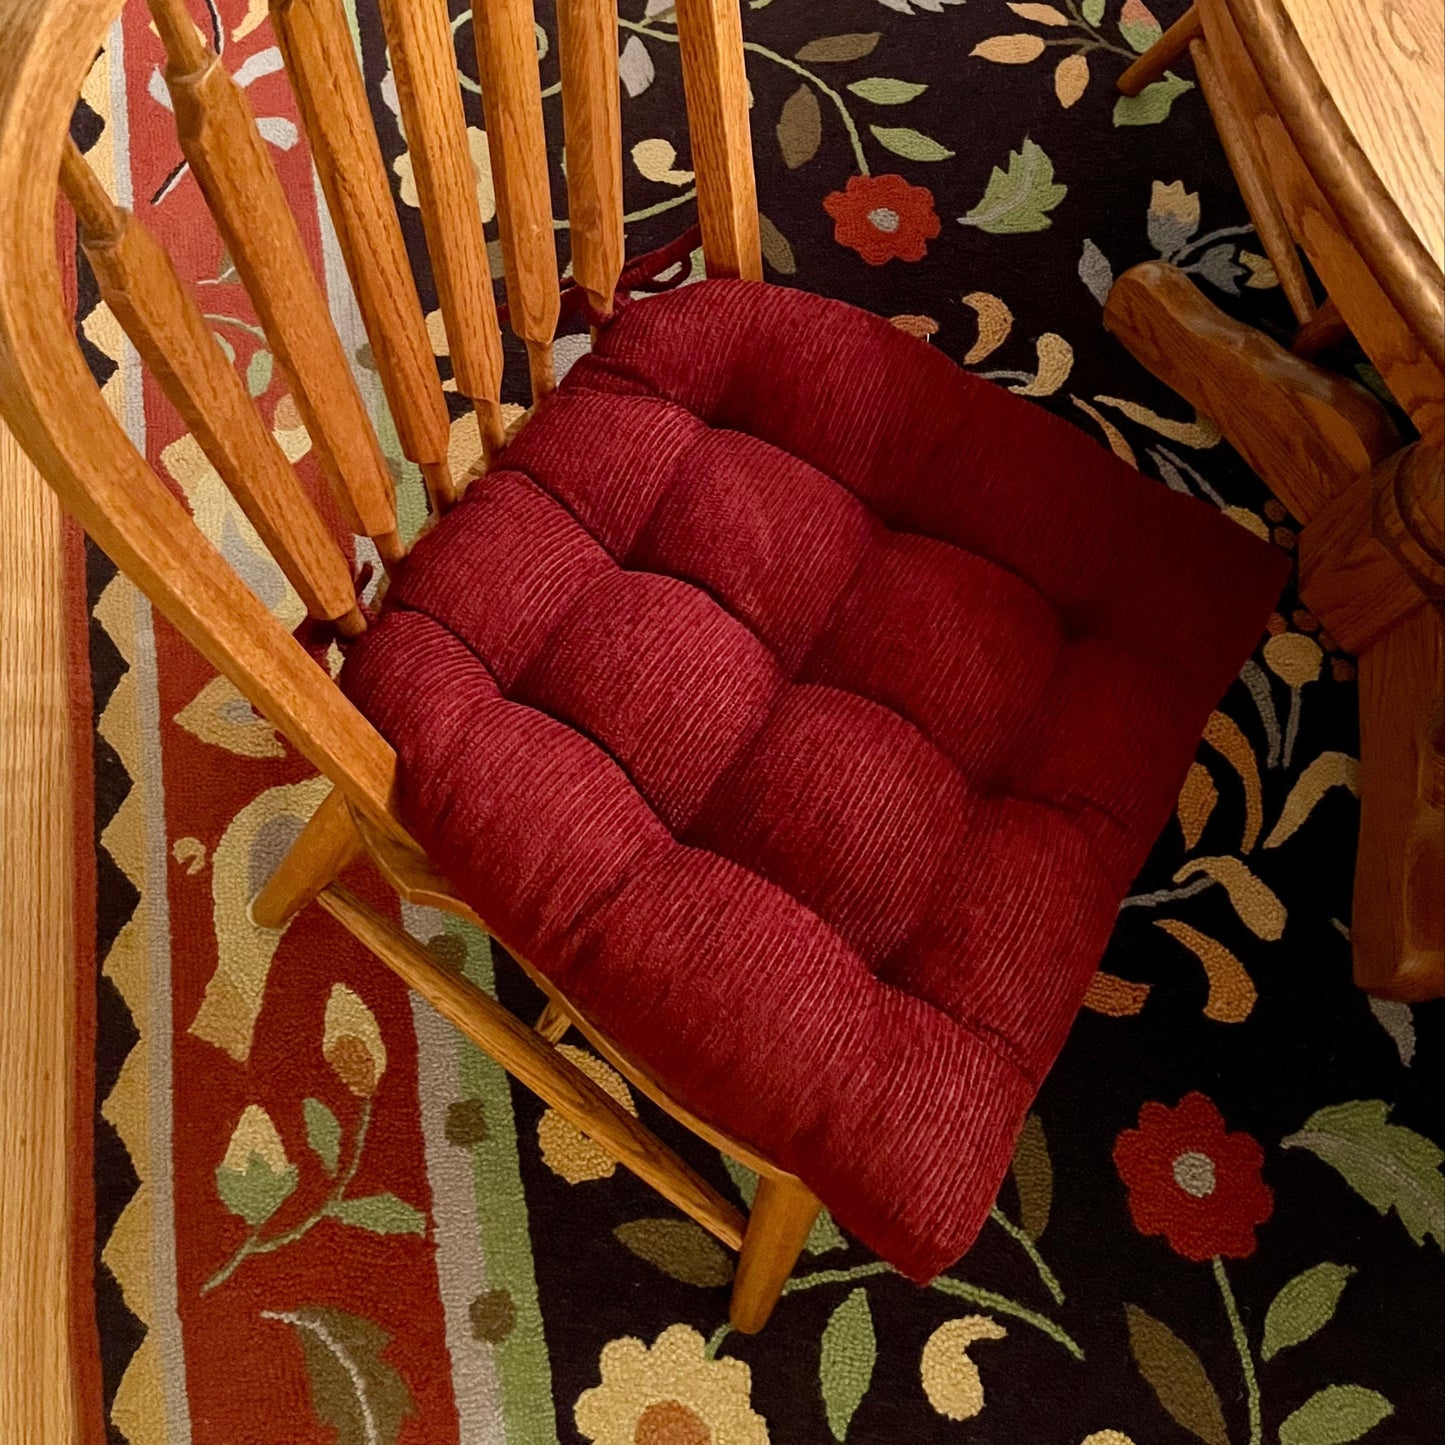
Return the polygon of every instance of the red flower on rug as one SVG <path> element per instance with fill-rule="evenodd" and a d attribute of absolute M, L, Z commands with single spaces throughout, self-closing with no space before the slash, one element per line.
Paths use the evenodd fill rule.
<path fill-rule="evenodd" d="M 896 174 L 873 176 L 852 176 L 843 191 L 830 193 L 822 203 L 835 222 L 835 241 L 856 251 L 871 265 L 881 265 L 892 259 L 919 262 L 926 254 L 926 242 L 940 235 L 940 221 L 934 209 L 933 194 L 926 188 L 912 185 Z"/>
<path fill-rule="evenodd" d="M 1146 1236 L 1163 1235 L 1175 1253 L 1199 1263 L 1221 1256 L 1244 1259 L 1256 1250 L 1255 1229 L 1272 1215 L 1273 1193 L 1260 1177 L 1264 1150 L 1249 1134 L 1228 1132 L 1216 1104 L 1201 1093 L 1191 1091 L 1173 1110 L 1159 1102 L 1144 1104 L 1137 1129 L 1121 1132 L 1112 1153 L 1118 1173 L 1128 1189 L 1129 1207 L 1136 1228 Z"/>

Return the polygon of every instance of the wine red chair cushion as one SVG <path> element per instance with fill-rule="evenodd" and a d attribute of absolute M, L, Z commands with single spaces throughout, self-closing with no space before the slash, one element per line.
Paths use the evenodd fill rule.
<path fill-rule="evenodd" d="M 691 1110 L 804 1178 L 846 1228 L 909 1276 L 923 1281 L 957 1259 L 985 1221 L 1025 1114 L 1079 1007 L 1129 884 L 1166 820 L 1209 713 L 1250 652 L 1287 572 L 1286 558 L 1214 510 L 1143 478 L 1070 425 L 978 378 L 873 315 L 799 291 L 731 281 L 704 283 L 625 308 L 465 500 L 414 550 L 375 627 L 350 651 L 342 685 L 399 752 L 401 814 L 434 861 L 505 946 L 540 969 Z"/>

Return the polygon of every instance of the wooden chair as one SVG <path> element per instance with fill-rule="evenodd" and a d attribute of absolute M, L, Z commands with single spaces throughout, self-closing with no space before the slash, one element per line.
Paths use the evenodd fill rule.
<path fill-rule="evenodd" d="M 447 415 L 340 0 L 272 0 L 273 19 L 402 448 L 426 478 L 434 531 L 405 559 L 387 469 L 247 102 L 176 0 L 150 0 L 182 147 L 283 369 L 344 523 L 374 544 L 392 583 L 376 625 L 358 604 L 349 566 L 153 238 L 112 203 L 65 137 L 72 104 L 120 0 L 11 0 L 0 21 L 0 407 L 35 464 L 90 533 L 188 639 L 335 785 L 253 907 L 256 922 L 277 929 L 314 900 L 516 1077 L 740 1256 L 730 1311 L 735 1328 L 754 1332 L 768 1319 L 821 1206 L 804 1173 L 861 1241 L 920 1283 L 953 1263 L 982 1228 L 1029 1104 L 1081 1005 L 1125 891 L 1169 816 L 1206 719 L 1255 641 L 1286 574 L 1284 558 L 1206 505 L 1153 485 L 1066 423 L 966 372 L 881 319 L 817 296 L 724 280 L 645 303 L 606 325 L 623 263 L 616 18 L 612 0 L 563 0 L 558 9 L 574 275 L 600 321 L 597 346 L 554 398 L 551 350 L 560 304 L 530 0 L 486 0 L 473 10 L 512 326 L 525 345 L 537 414 L 462 502 L 447 461 Z M 99 289 L 320 627 L 348 640 L 342 690 L 227 567 L 129 441 L 88 373 L 64 305 L 54 246 L 57 179 L 75 211 Z M 443 0 L 379 0 L 458 391 L 473 403 L 488 456 L 502 443 L 497 320 Z M 677 11 L 705 260 L 714 277 L 760 278 L 738 0 L 680 0 Z M 534 1029 L 518 1021 L 335 881 L 362 854 L 408 899 L 494 925 L 549 999 Z M 748 1219 L 552 1046 L 572 1025 L 656 1104 L 760 1176 Z"/>
<path fill-rule="evenodd" d="M 1388 15 L 1324 0 L 1200 0 L 1120 77 L 1119 88 L 1130 96 L 1189 58 L 1252 219 L 1299 326 L 1288 347 L 1223 315 L 1174 267 L 1148 262 L 1121 275 L 1106 306 L 1106 324 L 1144 365 L 1208 415 L 1300 521 L 1300 596 L 1341 646 L 1359 655 L 1362 813 L 1352 928 L 1356 981 L 1372 993 L 1413 1001 L 1445 993 L 1445 818 L 1440 805 L 1445 768 L 1441 739 L 1445 588 L 1445 285 L 1440 246 L 1440 174 L 1431 174 L 1429 131 L 1440 132 L 1440 8 L 1428 0 L 1408 0 Z M 1405 449 L 1385 408 L 1362 387 L 1313 363 L 1313 358 L 1353 334 L 1420 436 Z M 1317 301 L 1302 254 L 1327 293 Z M 1348 62 L 1323 63 L 1351 46 Z"/>
<path fill-rule="evenodd" d="M 755 1332 L 768 1318 L 820 1207 L 796 1177 L 694 1118 L 535 972 L 550 1001 L 535 1029 L 527 1027 L 334 881 L 339 871 L 364 851 L 404 897 L 475 918 L 432 871 L 395 813 L 395 753 L 203 539 L 182 504 L 156 477 L 101 398 L 75 344 L 56 268 L 56 178 L 82 224 L 82 242 L 105 299 L 314 617 L 350 638 L 366 629 L 349 566 L 153 237 L 111 201 L 66 132 L 85 73 L 120 7 L 117 0 L 10 0 L 0 18 L 0 400 L 11 428 L 68 509 L 162 611 L 335 786 L 253 907 L 257 923 L 278 929 L 314 899 L 492 1057 L 727 1246 L 741 1251 L 730 1311 L 735 1328 Z M 343 518 L 393 568 L 403 557 L 388 471 L 247 100 L 194 26 L 183 0 L 147 0 L 164 46 L 180 141 L 281 364 Z M 449 420 L 341 0 L 272 0 L 271 14 L 404 452 L 422 471 L 433 511 L 443 513 L 459 495 L 447 462 Z M 438 0 L 383 0 L 381 5 L 457 387 L 475 406 L 487 452 L 501 443 L 501 342 L 445 8 Z M 534 399 L 550 392 L 559 292 L 531 0 L 489 0 L 474 11 L 512 327 L 526 344 Z M 708 274 L 759 278 L 761 270 L 738 0 L 679 0 L 677 17 Z M 575 278 L 598 313 L 608 313 L 624 258 L 615 4 L 610 0 L 567 0 L 558 7 Z M 762 1176 L 748 1219 L 551 1045 L 574 1025 L 641 1090 L 698 1134 Z"/>

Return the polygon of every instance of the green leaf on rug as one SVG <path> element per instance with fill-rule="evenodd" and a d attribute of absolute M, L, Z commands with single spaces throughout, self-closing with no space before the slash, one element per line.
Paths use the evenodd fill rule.
<path fill-rule="evenodd" d="M 850 83 L 847 88 L 850 92 L 874 104 L 885 105 L 903 104 L 921 95 L 928 89 L 927 85 L 885 77 L 868 77 Z"/>
<path fill-rule="evenodd" d="M 1106 0 L 1084 0 L 1082 7 L 1082 13 L 1086 23 L 1097 26 L 1104 17 L 1106 6 Z"/>
<path fill-rule="evenodd" d="M 1168 117 L 1176 98 L 1195 87 L 1193 83 L 1167 72 L 1164 78 L 1147 86 L 1136 96 L 1120 96 L 1116 101 L 1113 113 L 1113 123 L 1116 127 L 1153 125 L 1160 123 Z"/>
<path fill-rule="evenodd" d="M 1445 1153 L 1427 1138 L 1406 1127 L 1387 1122 L 1391 1106 L 1382 1100 L 1357 1100 L 1319 1110 L 1308 1119 L 1300 1131 L 1280 1141 L 1285 1148 L 1306 1148 L 1337 1170 L 1349 1185 L 1383 1216 L 1393 1207 L 1416 1245 L 1432 1235 L 1445 1253 L 1445 1177 L 1440 1170 Z"/>
<path fill-rule="evenodd" d="M 252 1154 L 247 1161 L 244 1171 L 222 1165 L 215 1171 L 219 1196 L 227 1209 L 240 1217 L 254 1230 L 263 1226 L 296 1188 L 298 1170 L 290 1164 L 280 1171 L 273 1169 L 261 1156 Z"/>
<path fill-rule="evenodd" d="M 325 1212 L 343 1223 L 379 1234 L 425 1234 L 426 1218 L 421 1212 L 392 1193 L 384 1192 L 378 1194 L 330 1201 L 325 1207 Z"/>
<path fill-rule="evenodd" d="M 1149 50 L 1162 36 L 1162 27 L 1152 12 L 1138 0 L 1126 0 L 1119 21 L 1119 30 L 1126 43 L 1137 53 L 1141 54 Z"/>
<path fill-rule="evenodd" d="M 1197 1353 L 1166 1325 L 1135 1305 L 1125 1305 L 1131 1351 L 1138 1368 L 1166 1411 L 1180 1426 L 1209 1445 L 1229 1445 L 1220 1399 Z"/>
<path fill-rule="evenodd" d="M 782 157 L 788 169 L 795 169 L 812 159 L 819 149 L 822 131 L 819 104 L 813 89 L 805 82 L 797 88 L 783 105 L 776 131 Z"/>
<path fill-rule="evenodd" d="M 249 394 L 253 397 L 261 396 L 270 385 L 273 369 L 273 359 L 271 351 L 257 350 L 252 356 L 247 368 L 247 386 Z"/>
<path fill-rule="evenodd" d="M 951 158 L 955 153 L 931 138 L 914 129 L 906 127 L 882 127 L 870 124 L 869 129 L 877 141 L 889 151 L 906 159 L 921 162 L 935 162 Z"/>
<path fill-rule="evenodd" d="M 1356 1385 L 1336 1385 L 1324 1388 L 1311 1397 L 1281 1424 L 1279 1434 L 1280 1445 L 1345 1445 L 1362 1437 L 1394 1412 L 1392 1404 L 1378 1392 Z"/>
<path fill-rule="evenodd" d="M 1036 1114 L 1031 1113 L 1026 1117 L 1016 1148 L 1011 1167 L 1019 1201 L 1020 1225 L 1032 1240 L 1037 1241 L 1048 1227 L 1053 1193 L 1053 1170 L 1042 1122 Z"/>
<path fill-rule="evenodd" d="M 1311 1337 L 1333 1318 L 1347 1281 L 1356 1271 L 1351 1267 L 1325 1262 L 1304 1271 L 1286 1283 L 1280 1290 L 1269 1307 L 1266 1315 L 1261 1356 L 1267 1362 L 1281 1350 L 1297 1344 Z"/>
<path fill-rule="evenodd" d="M 700 1288 L 713 1288 L 727 1285 L 733 1278 L 733 1266 L 729 1255 L 709 1234 L 693 1221 L 664 1218 L 645 1218 L 623 1223 L 615 1228 L 614 1236 L 630 1251 L 672 1278 Z"/>
<path fill-rule="evenodd" d="M 783 275 L 794 275 L 797 270 L 797 262 L 791 244 L 766 215 L 759 213 L 761 251 L 764 259 L 772 269 Z"/>
<path fill-rule="evenodd" d="M 881 33 L 850 33 L 821 38 L 804 45 L 796 54 L 795 58 L 806 63 L 818 63 L 845 62 L 862 58 L 873 51 L 881 37 Z"/>
<path fill-rule="evenodd" d="M 324 1102 L 308 1096 L 303 1102 L 303 1112 L 308 1145 L 317 1156 L 328 1174 L 334 1176 L 338 1166 L 342 1131 L 336 1116 Z"/>
<path fill-rule="evenodd" d="M 333 1308 L 306 1306 L 293 1311 L 262 1311 L 262 1317 L 291 1324 L 300 1341 L 310 1386 L 312 1406 L 319 1421 L 336 1431 L 336 1445 L 396 1445 L 405 1419 L 414 1412 L 414 1403 L 403 1377 L 380 1356 L 392 1338 L 374 1322 Z"/>
<path fill-rule="evenodd" d="M 1040 231 L 1051 225 L 1047 212 L 1058 206 L 1067 193 L 1067 187 L 1054 182 L 1053 164 L 1043 149 L 1026 137 L 1018 151 L 1010 153 L 1007 171 L 994 166 L 983 199 L 960 220 L 960 224 L 977 226 L 988 234 L 1010 234 Z"/>
<path fill-rule="evenodd" d="M 819 1212 L 804 1247 L 809 1254 L 817 1255 L 840 1249 L 846 1248 L 846 1238 L 834 1221 L 829 1211 L 825 1208 Z"/>
<path fill-rule="evenodd" d="M 876 1340 L 866 1289 L 856 1287 L 834 1311 L 824 1330 L 821 1343 L 819 1374 L 829 1427 L 836 1441 L 845 1441 L 854 1415 L 870 1387 L 877 1358 Z"/>

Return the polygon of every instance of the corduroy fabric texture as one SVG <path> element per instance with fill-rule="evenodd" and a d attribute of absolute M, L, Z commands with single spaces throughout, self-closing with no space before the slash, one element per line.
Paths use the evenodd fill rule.
<path fill-rule="evenodd" d="M 402 814 L 433 859 L 503 943 L 542 970 L 691 1109 L 803 1177 L 848 1230 L 915 1280 L 930 1278 L 966 1250 L 989 1211 L 1027 1107 L 1062 1043 L 1108 938 L 1119 902 L 1169 813 L 1209 712 L 1255 644 L 1287 573 L 1287 559 L 1215 511 L 1142 478 L 1066 423 L 974 376 L 875 316 L 820 297 L 754 283 L 708 282 L 626 308 L 466 499 L 414 550 L 375 627 L 350 651 L 342 683 L 400 753 Z"/>

